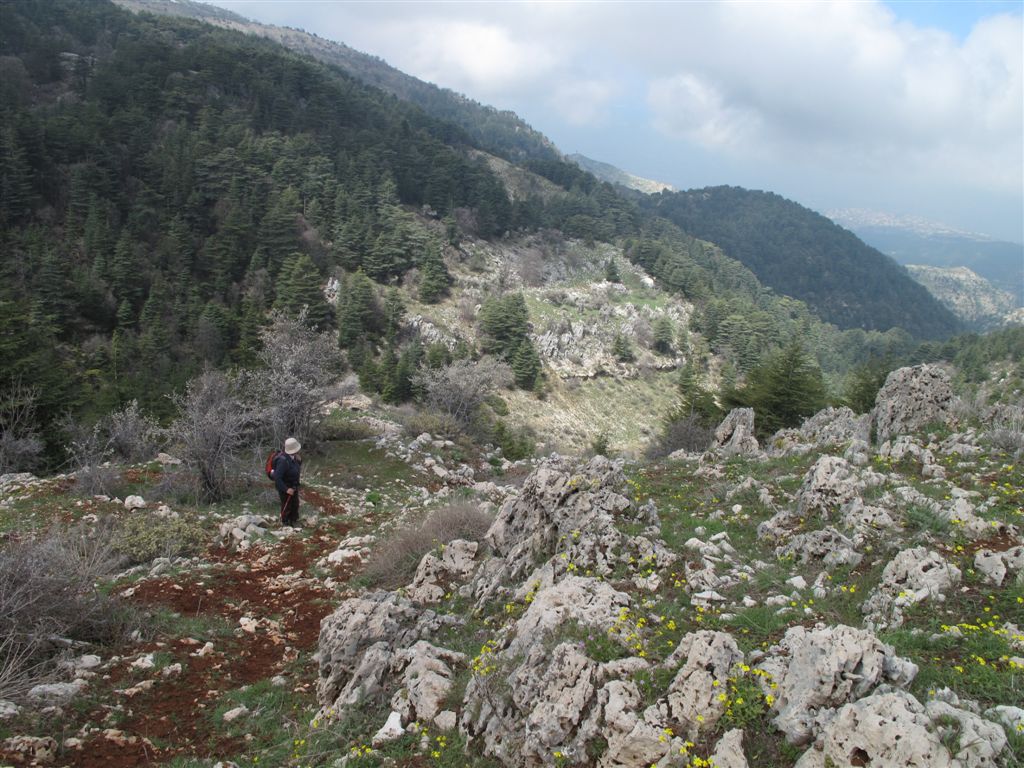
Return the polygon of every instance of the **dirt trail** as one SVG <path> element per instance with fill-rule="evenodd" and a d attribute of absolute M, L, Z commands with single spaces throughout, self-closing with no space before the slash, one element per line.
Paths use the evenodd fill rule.
<path fill-rule="evenodd" d="M 334 593 L 308 572 L 345 537 L 349 527 L 339 522 L 327 522 L 307 538 L 294 537 L 265 546 L 260 543 L 243 552 L 212 546 L 205 558 L 215 566 L 192 575 L 144 580 L 130 590 L 128 599 L 141 607 L 167 607 L 184 617 L 217 617 L 237 628 L 232 636 L 212 637 L 213 651 L 198 655 L 207 638 L 161 638 L 155 642 L 121 651 L 127 660 L 110 671 L 109 679 L 94 679 L 91 692 L 98 700 L 123 702 L 124 713 L 110 726 L 106 706 L 82 716 L 67 718 L 63 726 L 67 737 L 86 724 L 108 730 L 93 734 L 77 749 L 65 750 L 55 764 L 72 768 L 126 768 L 159 764 L 181 755 L 220 758 L 244 752 L 245 741 L 219 733 L 211 713 L 226 692 L 281 674 L 289 664 L 316 647 L 321 619 L 331 611 Z M 154 670 L 138 671 L 128 664 L 141 653 L 157 651 L 172 665 L 181 664 L 181 673 L 165 676 Z M 307 493 L 306 499 L 336 521 L 346 510 L 326 497 Z M 311 695 L 315 672 L 310 667 L 308 680 L 287 679 L 291 689 L 307 684 Z M 348 574 L 338 570 L 333 574 L 335 581 L 346 581 Z M 0 755 L 0 760 L 13 761 L 14 756 Z M 103 686 L 112 686 L 109 695 L 104 695 Z"/>

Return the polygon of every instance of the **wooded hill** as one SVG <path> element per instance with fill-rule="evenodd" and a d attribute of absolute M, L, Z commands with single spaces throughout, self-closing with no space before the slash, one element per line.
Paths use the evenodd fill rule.
<path fill-rule="evenodd" d="M 445 259 L 458 254 L 460 237 L 502 241 L 549 229 L 582 241 L 615 243 L 628 258 L 697 306 L 694 329 L 741 374 L 798 333 L 825 371 L 841 371 L 871 355 L 899 354 L 914 346 L 906 330 L 841 332 L 815 318 L 806 305 L 767 290 L 744 265 L 627 199 L 576 166 L 556 158 L 531 157 L 517 166 L 501 165 L 475 130 L 465 130 L 353 78 L 337 67 L 294 54 L 271 41 L 187 19 L 135 15 L 108 3 L 55 0 L 0 5 L 0 324 L 4 328 L 0 359 L 5 391 L 18 381 L 36 390 L 36 418 L 45 433 L 62 412 L 96 416 L 135 400 L 157 415 L 169 411 L 167 395 L 206 367 L 256 366 L 260 332 L 272 308 L 295 315 L 304 305 L 314 326 L 334 332 L 366 388 L 399 400 L 415 396 L 408 383 L 418 367 L 445 364 L 450 354 L 432 353 L 402 321 L 405 300 L 441 301 L 450 288 Z M 509 169 L 524 177 L 548 179 L 533 192 L 508 195 Z M 339 279 L 337 303 L 327 304 L 321 290 L 330 277 Z M 534 364 L 531 349 L 504 350 L 504 355 Z M 530 340 L 521 327 L 520 346 Z"/>
<path fill-rule="evenodd" d="M 742 262 L 765 284 L 779 292 L 806 301 L 821 318 L 842 328 L 885 329 L 900 326 L 919 338 L 943 338 L 962 329 L 955 316 L 889 258 L 823 216 L 773 193 L 723 186 L 654 195 L 641 201 L 645 208 L 672 221 L 693 236 L 716 243 L 729 256 Z"/>

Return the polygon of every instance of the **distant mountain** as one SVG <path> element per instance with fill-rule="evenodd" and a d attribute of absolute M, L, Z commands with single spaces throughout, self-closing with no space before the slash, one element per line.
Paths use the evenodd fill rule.
<path fill-rule="evenodd" d="M 670 220 L 692 235 L 719 245 L 725 253 L 750 268 L 761 281 L 778 292 L 806 301 L 822 318 L 842 328 L 885 330 L 899 325 L 917 338 L 944 338 L 960 329 L 958 318 L 892 260 L 820 214 L 773 193 L 723 186 L 656 195 L 640 201 L 642 206 Z"/>
<path fill-rule="evenodd" d="M 330 65 L 336 66 L 363 82 L 415 104 L 434 118 L 452 123 L 463 129 L 477 146 L 511 161 L 561 159 L 561 154 L 550 140 L 513 113 L 481 104 L 453 91 L 422 81 L 391 66 L 381 59 L 361 52 L 341 43 L 334 42 L 297 29 L 262 24 L 208 4 L 191 0 L 112 0 L 118 5 L 133 11 L 190 18 L 270 39 L 298 53 L 310 56 Z"/>
<path fill-rule="evenodd" d="M 937 267 L 925 265 L 907 265 L 906 269 L 913 278 L 924 286 L 972 329 L 981 331 L 1003 326 L 1014 307 L 1014 298 L 1010 293 L 996 289 L 990 282 L 966 267 Z"/>
<path fill-rule="evenodd" d="M 595 176 L 599 180 L 647 194 L 656 194 L 664 190 L 672 192 L 677 190 L 673 187 L 666 183 L 637 176 L 622 170 L 613 165 L 590 158 L 577 153 L 566 156 L 568 160 L 576 163 L 579 167 Z"/>
<path fill-rule="evenodd" d="M 1013 295 L 1016 306 L 1024 306 L 1024 244 L 995 240 L 976 234 L 963 232 L 922 220 L 845 210 L 830 212 L 829 217 L 853 231 L 867 243 L 903 264 L 919 264 L 940 267 L 966 267 L 987 280 L 998 289 Z"/>

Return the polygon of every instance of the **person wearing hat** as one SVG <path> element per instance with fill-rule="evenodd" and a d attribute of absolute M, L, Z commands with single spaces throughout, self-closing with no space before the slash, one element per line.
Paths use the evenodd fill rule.
<path fill-rule="evenodd" d="M 281 520 L 283 525 L 296 526 L 298 521 L 299 497 L 298 493 L 301 469 L 301 458 L 299 454 L 302 446 L 297 439 L 290 437 L 285 441 L 284 449 L 274 461 L 274 478 L 281 502 Z"/>

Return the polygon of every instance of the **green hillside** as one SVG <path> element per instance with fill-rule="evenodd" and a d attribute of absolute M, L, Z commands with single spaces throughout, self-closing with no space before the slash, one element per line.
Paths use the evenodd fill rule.
<path fill-rule="evenodd" d="M 824 217 L 776 194 L 724 186 L 652 196 L 642 203 L 647 209 L 667 218 L 692 235 L 718 244 L 725 253 L 750 268 L 764 284 L 808 303 L 821 318 L 842 328 L 887 329 L 900 326 L 918 338 L 943 338 L 960 329 L 956 317 L 913 280 L 895 262 Z"/>

